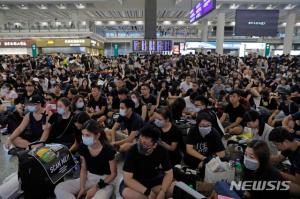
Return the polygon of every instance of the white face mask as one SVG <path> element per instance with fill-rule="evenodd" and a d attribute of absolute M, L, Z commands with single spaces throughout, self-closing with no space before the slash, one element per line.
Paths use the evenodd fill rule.
<path fill-rule="evenodd" d="M 119 112 L 120 115 L 124 117 L 127 115 L 127 110 L 125 109 L 120 109 Z"/>
<path fill-rule="evenodd" d="M 244 158 L 244 164 L 247 169 L 254 171 L 258 169 L 259 168 L 259 164 L 257 160 L 250 158 L 249 157 L 245 155 Z"/>
<path fill-rule="evenodd" d="M 211 127 L 198 127 L 200 133 L 203 138 L 211 132 Z"/>

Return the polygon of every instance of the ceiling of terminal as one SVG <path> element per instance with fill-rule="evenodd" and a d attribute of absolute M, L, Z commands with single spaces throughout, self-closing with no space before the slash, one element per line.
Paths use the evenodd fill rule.
<path fill-rule="evenodd" d="M 79 26 L 94 23 L 98 26 L 102 26 L 107 30 L 115 29 L 116 27 L 121 30 L 143 30 L 144 4 L 144 0 L 76 0 L 53 0 L 49 1 L 43 0 L 0 0 L 0 18 L 6 23 L 22 26 L 29 24 L 32 26 L 47 26 L 51 28 L 59 26 L 66 27 L 71 25 L 76 20 Z M 206 17 L 210 24 L 216 23 L 216 14 L 219 12 L 225 12 L 226 16 L 226 22 L 233 25 L 234 23 L 236 9 L 280 9 L 280 18 L 279 23 L 284 25 L 287 15 L 291 12 L 297 13 L 297 17 L 296 22 L 300 23 L 300 0 L 217 0 L 217 10 L 213 12 Z M 197 2 L 197 0 L 157 0 L 157 16 L 158 24 L 162 26 L 172 26 L 181 27 L 189 25 L 188 20 L 189 11 Z"/>

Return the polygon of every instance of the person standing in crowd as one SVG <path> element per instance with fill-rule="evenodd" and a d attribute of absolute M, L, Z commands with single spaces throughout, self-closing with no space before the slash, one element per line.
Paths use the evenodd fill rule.
<path fill-rule="evenodd" d="M 123 168 L 123 174 L 124 182 L 120 186 L 119 190 L 121 195 L 126 199 L 136 199 L 159 198 L 159 199 L 168 198 L 172 197 L 173 189 L 174 187 L 172 166 L 170 162 L 167 150 L 158 144 L 160 137 L 160 131 L 151 125 L 145 125 L 140 131 L 139 140 L 128 152 Z M 160 167 L 161 165 L 161 169 L 157 169 Z"/>
<path fill-rule="evenodd" d="M 55 194 L 57 199 L 66 199 L 64 198 L 73 199 L 78 199 L 83 197 L 87 198 L 102 199 L 108 199 L 111 197 L 113 190 L 113 186 L 112 184 L 117 175 L 117 164 L 115 158 L 115 151 L 111 146 L 107 144 L 105 134 L 103 130 L 99 125 L 97 121 L 93 120 L 89 120 L 85 122 L 82 128 L 82 139 L 83 143 L 79 147 L 80 160 L 81 166 L 79 179 L 65 181 L 57 185 L 55 189 Z"/>

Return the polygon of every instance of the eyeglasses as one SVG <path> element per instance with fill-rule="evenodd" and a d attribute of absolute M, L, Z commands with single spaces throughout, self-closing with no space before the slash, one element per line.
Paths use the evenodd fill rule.
<path fill-rule="evenodd" d="M 32 87 L 34 85 L 26 84 L 26 87 Z"/>

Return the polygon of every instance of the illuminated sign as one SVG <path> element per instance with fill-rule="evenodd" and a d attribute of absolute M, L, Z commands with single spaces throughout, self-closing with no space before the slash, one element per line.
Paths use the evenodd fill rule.
<path fill-rule="evenodd" d="M 216 1 L 214 0 L 201 0 L 195 7 L 194 6 L 190 12 L 190 23 L 192 23 L 198 20 L 206 15 L 212 11 L 216 8 Z"/>
<path fill-rule="evenodd" d="M 83 39 L 68 39 L 64 41 L 66 44 L 80 44 L 81 42 L 81 44 L 85 43 L 85 40 Z"/>
<path fill-rule="evenodd" d="M 0 47 L 31 47 L 32 43 L 32 40 L 0 40 Z"/>

